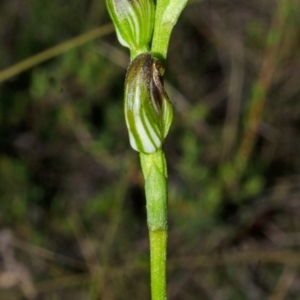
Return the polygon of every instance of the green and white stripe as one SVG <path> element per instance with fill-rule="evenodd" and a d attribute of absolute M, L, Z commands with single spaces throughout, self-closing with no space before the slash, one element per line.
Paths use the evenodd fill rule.
<path fill-rule="evenodd" d="M 132 61 L 128 68 L 125 83 L 125 116 L 129 134 L 130 144 L 134 150 L 144 153 L 153 153 L 160 149 L 169 129 L 173 115 L 172 107 L 161 81 L 161 67 L 157 59 L 147 52 L 139 55 Z"/>
<path fill-rule="evenodd" d="M 155 8 L 153 0 L 106 0 L 107 6 L 111 17 L 114 23 L 119 41 L 122 45 L 129 48 L 133 51 L 139 53 L 147 50 L 148 45 L 151 39 L 153 30 L 155 16 Z"/>

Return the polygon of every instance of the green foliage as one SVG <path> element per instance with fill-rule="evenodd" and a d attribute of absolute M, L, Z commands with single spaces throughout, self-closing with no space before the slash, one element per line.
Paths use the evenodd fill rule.
<path fill-rule="evenodd" d="M 151 48 L 154 54 L 161 59 L 166 59 L 169 42 L 172 31 L 182 11 L 186 5 L 188 0 L 158 0 L 157 3 L 155 17 L 155 23 L 152 44 Z"/>

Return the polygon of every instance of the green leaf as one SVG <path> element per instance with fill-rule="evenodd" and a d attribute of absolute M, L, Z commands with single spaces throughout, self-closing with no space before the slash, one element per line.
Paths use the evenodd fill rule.
<path fill-rule="evenodd" d="M 155 21 L 154 34 L 153 32 L 152 50 L 153 54 L 159 58 L 166 59 L 169 41 L 171 33 L 182 11 L 187 4 L 188 0 L 157 0 L 156 8 Z"/>

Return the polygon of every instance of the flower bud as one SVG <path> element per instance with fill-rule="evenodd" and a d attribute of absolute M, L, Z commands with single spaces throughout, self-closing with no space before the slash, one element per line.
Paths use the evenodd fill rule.
<path fill-rule="evenodd" d="M 155 58 L 149 52 L 138 55 L 130 64 L 127 71 L 125 83 L 125 116 L 129 134 L 130 144 L 134 150 L 144 153 L 153 153 L 160 149 L 167 134 L 172 121 L 173 113 L 172 106 L 169 100 L 162 83 L 163 68 L 159 61 Z"/>
<path fill-rule="evenodd" d="M 153 0 L 106 0 L 107 7 L 112 20 L 115 26 L 117 35 L 119 41 L 123 46 L 127 47 L 136 52 L 140 52 L 147 51 L 149 43 L 151 39 L 153 30 L 155 14 L 155 6 Z"/>

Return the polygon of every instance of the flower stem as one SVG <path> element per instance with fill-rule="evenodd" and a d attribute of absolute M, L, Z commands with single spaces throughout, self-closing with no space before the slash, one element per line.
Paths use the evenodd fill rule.
<path fill-rule="evenodd" d="M 150 239 L 150 252 L 151 274 L 151 290 L 152 300 L 166 300 L 166 260 L 167 238 L 167 173 L 165 157 L 163 151 L 161 150 L 151 154 L 140 154 L 142 168 L 145 180 L 145 187 L 147 207 L 147 221 Z"/>
<path fill-rule="evenodd" d="M 150 252 L 151 274 L 151 290 L 152 300 L 163 300 L 167 299 L 166 294 L 166 260 L 167 238 L 167 229 L 163 230 L 149 230 L 150 242 Z"/>

